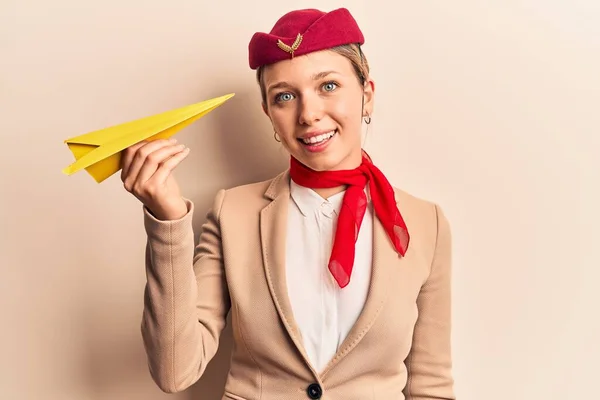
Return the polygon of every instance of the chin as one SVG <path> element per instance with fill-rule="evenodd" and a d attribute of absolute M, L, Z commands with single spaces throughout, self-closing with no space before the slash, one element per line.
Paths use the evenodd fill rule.
<path fill-rule="evenodd" d="M 319 144 L 314 145 L 298 144 L 288 149 L 294 157 L 309 168 L 316 171 L 324 171 L 350 169 L 358 167 L 361 161 L 361 148 L 360 141 L 356 143 L 346 143 L 335 134 L 331 139 Z M 358 145 L 358 149 L 353 147 Z"/>
<path fill-rule="evenodd" d="M 350 169 L 343 167 L 343 160 L 347 158 L 337 154 L 338 155 L 322 153 L 320 154 L 312 154 L 308 155 L 304 154 L 298 159 L 305 165 L 310 168 L 316 171 L 326 171 L 342 169 Z"/>

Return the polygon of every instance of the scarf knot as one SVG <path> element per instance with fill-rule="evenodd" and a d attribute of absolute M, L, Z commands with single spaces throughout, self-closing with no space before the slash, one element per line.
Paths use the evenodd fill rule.
<path fill-rule="evenodd" d="M 362 163 L 359 167 L 350 170 L 318 171 L 312 170 L 291 156 L 290 173 L 291 178 L 299 185 L 310 188 L 328 188 L 346 185 L 347 189 L 343 199 L 328 267 L 339 286 L 343 288 L 349 284 L 355 256 L 355 246 L 368 201 L 364 189 L 368 183 L 375 215 L 379 218 L 395 250 L 402 256 L 406 254 L 410 237 L 406 225 L 400 212 L 397 207 L 393 188 L 385 176 L 372 162 L 371 158 L 363 151 Z"/>

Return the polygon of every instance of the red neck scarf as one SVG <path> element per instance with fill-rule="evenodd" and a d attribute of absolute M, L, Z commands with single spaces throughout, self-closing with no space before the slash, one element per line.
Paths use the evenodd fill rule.
<path fill-rule="evenodd" d="M 338 219 L 334 242 L 328 267 L 334 278 L 342 288 L 348 285 L 354 263 L 355 253 L 355 245 L 363 218 L 366 210 L 367 200 L 364 188 L 368 182 L 375 213 L 381 222 L 396 251 L 404 257 L 407 250 L 409 241 L 409 234 L 404 221 L 396 205 L 393 188 L 384 175 L 372 162 L 367 153 L 363 151 L 362 163 L 359 167 L 351 170 L 321 171 L 314 171 L 291 156 L 290 176 L 295 183 L 310 188 L 330 188 L 348 184 Z"/>

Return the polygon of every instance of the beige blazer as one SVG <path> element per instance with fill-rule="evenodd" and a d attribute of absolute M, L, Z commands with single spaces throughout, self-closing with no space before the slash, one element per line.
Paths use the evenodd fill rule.
<path fill-rule="evenodd" d="M 153 380 L 165 393 L 182 391 L 197 381 L 216 352 L 228 312 L 232 313 L 233 346 L 230 369 L 222 399 L 249 400 L 300 400 L 309 399 L 346 400 L 455 399 L 451 369 L 451 238 L 448 221 L 437 205 L 395 188 L 396 201 L 411 233 L 411 241 L 406 257 L 397 256 L 378 219 L 374 218 L 374 239 L 372 281 L 366 304 L 360 317 L 335 356 L 321 374 L 314 370 L 305 353 L 286 290 L 285 267 L 286 220 L 289 196 L 289 170 L 271 180 L 219 191 L 200 233 L 199 243 L 195 245 L 192 227 L 193 203 L 188 200 L 189 213 L 181 220 L 160 222 L 144 209 L 145 226 L 148 237 L 146 258 L 147 282 L 141 331 Z"/>

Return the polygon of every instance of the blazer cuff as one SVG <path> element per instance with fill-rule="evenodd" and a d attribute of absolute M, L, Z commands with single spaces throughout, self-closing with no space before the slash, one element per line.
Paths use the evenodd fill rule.
<path fill-rule="evenodd" d="M 149 239 L 160 243 L 171 244 L 170 239 L 180 237 L 183 233 L 192 228 L 193 215 L 194 209 L 194 204 L 190 199 L 184 198 L 183 199 L 187 207 L 187 213 L 179 219 L 173 220 L 160 220 L 155 217 L 145 205 L 142 206 L 144 219 L 144 227 Z"/>

